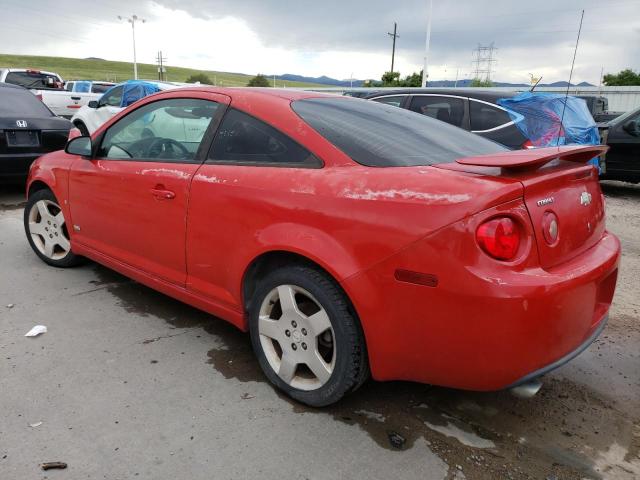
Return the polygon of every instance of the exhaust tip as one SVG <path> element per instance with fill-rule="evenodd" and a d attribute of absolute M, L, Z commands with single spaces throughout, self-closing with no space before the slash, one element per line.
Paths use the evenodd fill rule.
<path fill-rule="evenodd" d="M 525 383 L 509 389 L 510 393 L 516 397 L 526 399 L 533 398 L 531 397 L 535 396 L 542 386 L 542 382 L 536 378 Z"/>

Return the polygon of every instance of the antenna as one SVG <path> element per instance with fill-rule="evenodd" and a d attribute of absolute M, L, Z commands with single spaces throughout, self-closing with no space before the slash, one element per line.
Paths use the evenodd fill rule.
<path fill-rule="evenodd" d="M 541 81 L 543 77 L 541 76 L 540 76 L 535 83 L 534 83 L 529 91 L 531 92 L 535 91 L 534 90 L 540 82 Z"/>
<path fill-rule="evenodd" d="M 572 77 L 579 41 L 583 22 L 584 14 L 584 8 L 581 13 L 581 18 L 580 20 L 578 33 L 571 66 L 570 73 L 565 95 L 565 99 L 563 105 L 562 113 L 558 130 L 558 143 L 560 139 L 560 132 L 562 128 L 563 124 L 563 120 L 566 108 Z"/>

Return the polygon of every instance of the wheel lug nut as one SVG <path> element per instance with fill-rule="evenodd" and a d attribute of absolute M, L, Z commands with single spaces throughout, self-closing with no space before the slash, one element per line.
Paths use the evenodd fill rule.
<path fill-rule="evenodd" d="M 297 345 L 294 343 L 292 343 L 291 346 L 293 350 L 297 350 Z"/>
<path fill-rule="evenodd" d="M 291 336 L 291 334 L 290 330 L 286 330 L 285 333 L 286 336 L 289 337 Z"/>
<path fill-rule="evenodd" d="M 303 350 L 306 350 L 307 348 L 306 342 L 305 344 L 303 341 L 302 346 Z"/>
<path fill-rule="evenodd" d="M 296 321 L 292 321 L 291 324 L 294 329 L 295 327 L 296 329 L 297 325 Z"/>
<path fill-rule="evenodd" d="M 307 330 L 304 328 L 301 329 L 302 334 L 306 336 L 307 334 Z"/>

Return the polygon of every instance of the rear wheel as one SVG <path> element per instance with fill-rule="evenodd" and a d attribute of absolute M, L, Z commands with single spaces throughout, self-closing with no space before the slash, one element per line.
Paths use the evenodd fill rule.
<path fill-rule="evenodd" d="M 50 190 L 39 190 L 29 197 L 24 213 L 24 226 L 28 241 L 34 251 L 42 260 L 50 265 L 58 267 L 70 267 L 79 264 L 82 258 L 74 254 L 71 250 L 69 231 L 63 212 L 56 198 Z"/>
<path fill-rule="evenodd" d="M 368 373 L 364 340 L 358 321 L 350 311 L 346 297 L 333 280 L 320 270 L 304 266 L 292 266 L 282 268 L 268 274 L 259 284 L 250 307 L 250 330 L 253 347 L 263 371 L 272 383 L 291 397 L 303 403 L 317 407 L 328 405 L 338 401 L 348 392 L 358 387 Z"/>

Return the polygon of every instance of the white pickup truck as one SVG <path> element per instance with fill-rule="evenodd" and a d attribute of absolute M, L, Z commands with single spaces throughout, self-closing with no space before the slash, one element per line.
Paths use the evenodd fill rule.
<path fill-rule="evenodd" d="M 59 74 L 33 69 L 0 68 L 0 82 L 8 83 L 22 86 L 30 90 L 56 115 L 70 119 L 80 108 L 93 100 L 97 100 L 107 88 L 114 85 L 108 82 L 92 82 L 88 92 L 73 91 L 77 87 L 85 87 L 84 82 L 73 81 L 69 90 L 64 87 L 64 82 Z M 92 84 L 95 83 L 95 92 Z"/>

